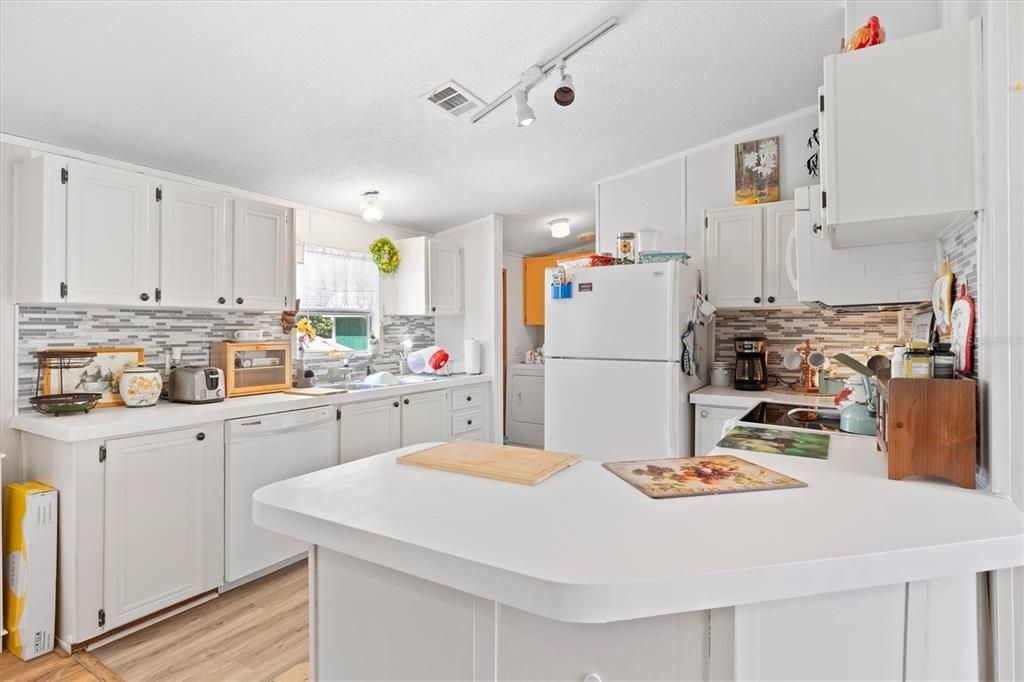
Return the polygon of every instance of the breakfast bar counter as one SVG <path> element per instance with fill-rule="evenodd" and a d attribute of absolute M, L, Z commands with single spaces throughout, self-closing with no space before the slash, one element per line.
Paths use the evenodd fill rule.
<path fill-rule="evenodd" d="M 978 573 L 1024 564 L 1024 515 L 1010 500 L 929 480 L 889 481 L 883 457 L 869 439 L 834 435 L 828 460 L 718 449 L 808 483 L 803 488 L 672 499 L 650 499 L 594 462 L 585 460 L 534 487 L 399 465 L 395 457 L 429 446 L 405 448 L 267 486 L 253 495 L 256 523 L 312 544 L 311 586 L 314 670 L 326 679 L 356 677 L 384 669 L 390 677 L 472 676 L 472 666 L 494 658 L 485 677 L 556 676 L 564 656 L 543 656 L 544 637 L 565 638 L 559 647 L 582 647 L 571 674 L 593 672 L 581 661 L 605 657 L 603 670 L 624 670 L 630 678 L 698 674 L 714 669 L 729 676 L 774 669 L 790 677 L 825 675 L 845 651 L 884 649 L 849 661 L 843 677 L 884 677 L 904 666 L 921 671 L 951 669 L 977 675 Z M 625 646 L 653 646 L 665 629 L 644 626 L 667 619 L 674 624 L 671 661 L 622 664 L 609 641 L 589 651 L 601 631 Z M 386 641 L 407 648 L 406 661 L 423 660 L 412 667 L 377 660 L 375 647 Z M 413 624 L 440 623 L 414 643 L 402 637 Z M 800 636 L 818 640 L 815 654 L 794 652 Z M 700 651 L 701 671 L 690 670 L 689 645 Z"/>

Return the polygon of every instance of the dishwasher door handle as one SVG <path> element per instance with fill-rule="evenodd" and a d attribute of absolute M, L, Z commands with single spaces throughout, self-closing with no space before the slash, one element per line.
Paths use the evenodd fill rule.
<path fill-rule="evenodd" d="M 326 425 L 334 424 L 336 420 L 332 417 L 307 423 L 289 426 L 273 427 L 267 427 L 240 429 L 233 429 L 233 435 L 250 437 L 254 436 L 267 437 L 304 430 L 312 430 L 320 427 Z M 239 426 L 257 426 L 259 422 L 247 424 L 244 423 Z"/>

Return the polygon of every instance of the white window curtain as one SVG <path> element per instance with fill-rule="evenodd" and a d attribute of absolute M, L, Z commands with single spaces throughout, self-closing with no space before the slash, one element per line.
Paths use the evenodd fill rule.
<path fill-rule="evenodd" d="M 297 265 L 297 297 L 301 299 L 302 310 L 323 310 L 328 311 L 367 312 L 376 317 L 379 303 L 379 274 L 370 254 L 306 243 L 304 247 L 304 262 Z"/>

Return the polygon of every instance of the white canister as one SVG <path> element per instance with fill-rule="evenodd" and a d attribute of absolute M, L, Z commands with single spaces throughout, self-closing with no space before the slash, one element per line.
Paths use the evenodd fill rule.
<path fill-rule="evenodd" d="M 712 363 L 710 380 L 711 386 L 727 387 L 733 385 L 733 363 L 720 361 Z"/>
<path fill-rule="evenodd" d="M 123 371 L 118 383 L 119 393 L 122 400 L 127 407 L 143 407 L 155 405 L 158 401 L 162 390 L 162 378 L 158 371 L 148 367 L 133 367 Z"/>
<path fill-rule="evenodd" d="M 464 365 L 466 374 L 477 375 L 482 373 L 482 347 L 480 342 L 474 338 L 470 338 L 464 340 Z"/>

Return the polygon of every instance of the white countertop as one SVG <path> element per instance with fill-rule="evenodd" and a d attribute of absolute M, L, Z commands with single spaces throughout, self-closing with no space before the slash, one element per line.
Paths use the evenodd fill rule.
<path fill-rule="evenodd" d="M 830 460 L 723 450 L 806 481 L 807 488 L 660 500 L 650 499 L 591 460 L 582 462 L 533 487 L 396 464 L 395 457 L 427 446 L 416 446 L 348 463 L 264 487 L 254 494 L 254 519 L 259 525 L 358 558 L 553 619 L 574 622 L 608 622 L 985 571 L 1024 564 L 1024 515 L 1010 500 L 931 481 L 888 481 L 883 458 L 870 440 L 833 435 Z"/>
<path fill-rule="evenodd" d="M 195 405 L 162 401 L 151 407 L 138 408 L 116 407 L 94 409 L 88 414 L 56 417 L 33 412 L 16 415 L 12 421 L 12 428 L 52 439 L 69 442 L 108 438 L 190 426 L 204 423 L 328 405 L 338 405 L 489 382 L 490 376 L 461 374 L 421 383 L 327 395 L 312 396 L 278 393 L 232 398 L 220 402 Z"/>
<path fill-rule="evenodd" d="M 761 391 L 753 391 L 739 390 L 732 387 L 720 387 L 708 385 L 690 394 L 690 402 L 694 404 L 728 407 L 753 407 L 760 402 L 766 402 L 785 403 L 797 405 L 834 407 L 834 396 L 826 396 L 815 393 L 801 393 L 782 387 Z"/>

